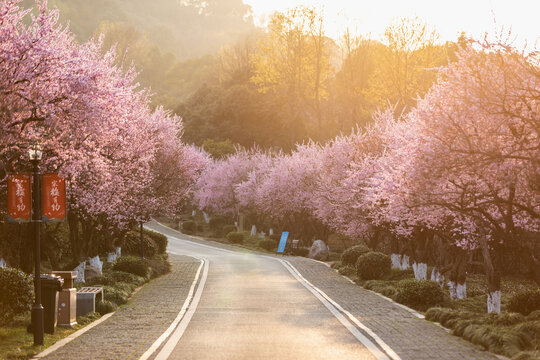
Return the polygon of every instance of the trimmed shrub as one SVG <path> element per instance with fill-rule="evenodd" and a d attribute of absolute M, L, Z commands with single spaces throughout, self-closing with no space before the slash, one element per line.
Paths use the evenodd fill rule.
<path fill-rule="evenodd" d="M 141 248 L 140 231 L 129 231 L 124 238 L 122 246 L 122 251 L 126 254 L 137 255 L 141 255 Z M 143 231 L 143 235 L 142 246 L 144 251 L 144 255 L 152 257 L 156 254 L 158 250 L 156 244 L 152 238 L 147 235 L 146 236 Z"/>
<path fill-rule="evenodd" d="M 346 276 L 351 276 L 356 274 L 356 270 L 354 267 L 349 265 L 347 265 L 340 267 L 338 271 L 339 273 L 340 274 Z"/>
<path fill-rule="evenodd" d="M 31 278 L 23 272 L 17 269 L 11 268 L 0 268 L 0 324 L 3 325 L 8 324 L 15 316 L 23 314 L 28 311 L 30 311 L 33 301 L 33 283 Z"/>
<path fill-rule="evenodd" d="M 299 247 L 293 251 L 294 255 L 298 256 L 307 257 L 307 256 L 309 253 L 309 249 L 305 247 Z"/>
<path fill-rule="evenodd" d="M 512 296 L 510 299 L 507 307 L 509 311 L 519 313 L 524 315 L 528 315 L 532 312 L 540 309 L 540 289 L 529 289 L 520 292 Z"/>
<path fill-rule="evenodd" d="M 277 233 L 273 233 L 275 234 L 269 235 L 269 238 L 276 241 L 277 243 L 281 238 L 281 234 Z"/>
<path fill-rule="evenodd" d="M 232 225 L 226 225 L 221 228 L 221 234 L 224 236 L 226 236 L 228 233 L 237 231 L 236 226 Z"/>
<path fill-rule="evenodd" d="M 196 226 L 196 225 L 195 221 L 189 220 L 182 222 L 182 230 L 186 233 L 191 234 L 195 232 Z"/>
<path fill-rule="evenodd" d="M 104 300 L 109 301 L 115 304 L 120 305 L 127 303 L 131 292 L 127 291 L 127 288 L 123 288 L 114 286 L 103 285 Z"/>
<path fill-rule="evenodd" d="M 356 264 L 356 268 L 358 276 L 362 279 L 367 280 L 371 280 L 380 279 L 387 276 L 391 273 L 391 261 L 390 257 L 382 253 L 378 252 L 368 252 L 358 257 Z"/>
<path fill-rule="evenodd" d="M 108 313 L 113 312 L 117 309 L 118 306 L 110 301 L 106 300 L 102 300 L 104 301 L 98 301 L 96 304 L 96 310 L 99 314 L 104 315 Z"/>
<path fill-rule="evenodd" d="M 144 228 L 144 233 L 148 236 L 153 240 L 155 244 L 157 249 L 157 253 L 162 254 L 166 253 L 166 249 L 168 244 L 168 240 L 166 236 L 160 233 L 151 230 L 145 229 Z"/>
<path fill-rule="evenodd" d="M 444 293 L 438 283 L 428 280 L 405 279 L 398 282 L 397 285 L 397 290 L 394 298 L 397 302 L 416 308 L 425 309 L 443 303 L 444 299 Z"/>
<path fill-rule="evenodd" d="M 341 256 L 341 260 L 344 265 L 350 265 L 354 266 L 360 256 L 370 252 L 370 250 L 367 246 L 363 245 L 357 245 L 347 249 L 343 252 Z"/>
<path fill-rule="evenodd" d="M 202 232 L 200 233 L 204 232 L 204 226 L 200 224 L 199 224 L 196 226 L 197 232 Z"/>
<path fill-rule="evenodd" d="M 137 286 L 144 284 L 147 280 L 146 278 L 127 272 L 123 271 L 111 271 L 105 275 L 107 276 L 105 277 L 112 279 L 116 282 L 123 282 L 127 283 L 134 284 Z"/>
<path fill-rule="evenodd" d="M 140 258 L 132 257 L 119 257 L 113 265 L 113 270 L 122 271 L 126 272 L 143 277 L 144 278 L 149 278 L 150 273 L 150 269 L 145 260 Z"/>
<path fill-rule="evenodd" d="M 109 276 L 104 274 L 103 276 L 99 276 L 86 280 L 85 284 L 88 285 L 92 286 L 97 285 L 106 285 L 113 286 L 117 281 L 113 279 L 113 278 Z"/>
<path fill-rule="evenodd" d="M 236 232 L 237 230 L 236 226 L 232 225 L 226 225 L 222 227 L 222 231 L 221 232 L 222 236 L 226 236 L 228 233 L 232 232 Z"/>
<path fill-rule="evenodd" d="M 227 240 L 232 243 L 242 244 L 244 241 L 244 233 L 242 232 L 231 232 L 227 234 Z"/>
<path fill-rule="evenodd" d="M 224 217 L 214 217 L 210 219 L 208 224 L 211 230 L 218 231 L 216 230 L 221 230 L 226 223 L 226 221 Z"/>
<path fill-rule="evenodd" d="M 268 238 L 264 238 L 266 239 L 262 239 L 258 242 L 258 246 L 266 250 L 271 251 L 277 248 L 277 243 L 275 240 Z"/>
<path fill-rule="evenodd" d="M 154 259 L 145 259 L 145 264 L 150 268 L 151 272 L 151 277 L 154 278 L 165 274 L 170 272 L 171 268 L 171 266 L 169 262 L 165 259 L 156 258 Z"/>

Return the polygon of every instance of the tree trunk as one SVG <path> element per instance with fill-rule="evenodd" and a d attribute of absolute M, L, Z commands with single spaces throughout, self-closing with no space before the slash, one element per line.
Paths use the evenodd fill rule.
<path fill-rule="evenodd" d="M 491 251 L 487 242 L 487 239 L 483 238 L 480 242 L 481 245 L 488 286 L 488 294 L 487 305 L 488 313 L 499 313 L 501 305 L 501 295 L 500 286 L 501 280 L 500 271 L 498 265 L 497 252 L 495 249 Z"/>
<path fill-rule="evenodd" d="M 77 265 L 80 263 L 81 256 L 81 252 L 79 238 L 79 222 L 78 215 L 73 211 L 69 211 L 68 215 L 69 237 L 71 246 L 73 263 Z"/>

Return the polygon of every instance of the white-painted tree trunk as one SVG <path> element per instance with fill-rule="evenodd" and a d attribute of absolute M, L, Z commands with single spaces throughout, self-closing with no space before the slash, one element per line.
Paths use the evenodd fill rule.
<path fill-rule="evenodd" d="M 90 265 L 95 267 L 99 269 L 99 273 L 102 274 L 102 271 L 103 263 L 100 259 L 99 256 L 96 256 L 92 258 L 89 258 L 89 261 Z"/>
<path fill-rule="evenodd" d="M 255 236 L 257 233 L 256 225 L 252 225 L 251 232 L 251 236 Z"/>
<path fill-rule="evenodd" d="M 85 278 L 84 274 L 86 265 L 86 262 L 84 261 L 80 263 L 74 270 L 78 272 L 77 277 L 74 281 L 76 283 L 81 282 L 85 282 Z"/>
<path fill-rule="evenodd" d="M 117 257 L 121 257 L 121 247 L 116 247 L 116 253 Z"/>
<path fill-rule="evenodd" d="M 7 266 L 6 261 L 2 258 L 0 258 L 0 268 L 6 268 Z"/>
<path fill-rule="evenodd" d="M 207 224 L 209 223 L 210 219 L 208 215 L 208 214 L 203 211 L 203 213 L 204 219 Z"/>
<path fill-rule="evenodd" d="M 440 272 L 438 268 L 438 267 L 435 266 L 432 271 L 430 279 L 436 282 L 442 287 L 444 286 L 444 277 Z"/>
<path fill-rule="evenodd" d="M 403 270 L 408 270 L 410 267 L 409 261 L 409 257 L 406 255 L 402 255 L 401 260 L 401 264 L 400 269 Z"/>
<path fill-rule="evenodd" d="M 452 281 L 449 281 L 447 284 L 449 290 L 449 294 L 452 301 L 453 300 L 457 299 L 457 294 L 456 283 Z"/>
<path fill-rule="evenodd" d="M 117 254 L 114 252 L 112 252 L 107 254 L 107 261 L 108 263 L 112 263 L 116 261 L 117 257 Z"/>
<path fill-rule="evenodd" d="M 191 215 L 194 216 L 196 216 L 196 210 L 192 210 L 192 211 Z"/>
<path fill-rule="evenodd" d="M 413 269 L 416 281 L 417 280 L 426 280 L 427 278 L 427 264 L 425 263 L 418 263 L 414 262 L 413 265 Z"/>
<path fill-rule="evenodd" d="M 466 283 L 461 283 L 463 284 L 458 283 L 456 289 L 456 293 L 457 299 L 463 299 L 467 298 L 466 285 Z"/>
<path fill-rule="evenodd" d="M 501 294 L 500 290 L 498 290 L 488 294 L 487 303 L 488 314 L 489 313 L 500 313 L 501 307 Z"/>
<path fill-rule="evenodd" d="M 269 229 L 269 234 L 270 236 L 274 234 L 274 232 L 272 228 Z"/>
<path fill-rule="evenodd" d="M 401 269 L 401 255 L 399 254 L 393 253 L 392 255 L 391 253 L 391 258 L 392 268 L 395 269 Z"/>

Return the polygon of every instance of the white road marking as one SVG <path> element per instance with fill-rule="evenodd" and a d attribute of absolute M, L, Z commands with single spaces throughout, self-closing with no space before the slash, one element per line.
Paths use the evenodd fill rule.
<path fill-rule="evenodd" d="M 392 360 L 400 360 L 402 359 L 376 334 L 372 330 L 362 323 L 354 316 L 340 305 L 329 297 L 328 295 L 305 279 L 297 269 L 288 261 L 283 259 L 278 259 L 283 263 L 290 268 L 289 271 L 293 270 L 300 279 L 299 281 L 307 288 L 311 291 L 317 293 L 323 298 L 336 308 L 343 313 L 358 327 L 363 330 L 374 339 L 377 344 L 390 356 Z M 368 341 L 373 345 L 373 343 L 362 335 L 362 337 Z M 365 344 L 364 344 L 368 349 L 372 349 Z M 384 359 L 388 359 L 385 353 Z"/>
<path fill-rule="evenodd" d="M 164 333 L 153 343 L 150 347 L 138 360 L 145 360 L 151 357 L 151 356 L 171 334 L 175 329 L 184 316 L 192 300 L 195 287 L 199 279 L 201 271 L 205 263 L 204 259 L 199 259 L 201 263 L 200 264 L 193 281 L 188 294 L 180 311 L 174 320 Z"/>
<path fill-rule="evenodd" d="M 250 255 L 259 256 L 281 262 L 285 268 L 329 310 L 365 347 L 379 360 L 402 360 L 382 339 L 350 313 L 332 299 L 321 290 L 312 284 L 306 279 L 301 274 L 295 267 L 286 260 L 265 255 L 252 254 Z M 207 245 L 167 235 L 168 236 L 177 240 L 184 241 L 194 245 L 239 255 L 239 252 Z M 372 341 L 365 336 L 349 321 L 342 315 L 344 314 L 359 328 L 366 332 L 386 353 L 382 352 Z M 171 229 L 159 223 L 158 223 L 161 226 Z"/>
<path fill-rule="evenodd" d="M 166 360 L 170 355 L 180 340 L 193 316 L 197 308 L 199 302 L 201 298 L 204 287 L 207 279 L 208 273 L 209 263 L 207 259 L 202 259 L 204 264 L 203 273 L 195 294 L 191 303 L 188 307 L 185 315 L 180 322 L 172 334 L 154 360 Z"/>

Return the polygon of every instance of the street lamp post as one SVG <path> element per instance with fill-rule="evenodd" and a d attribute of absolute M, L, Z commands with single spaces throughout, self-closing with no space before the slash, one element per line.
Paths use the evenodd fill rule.
<path fill-rule="evenodd" d="M 40 241 L 41 213 L 41 174 L 39 168 L 39 164 L 42 157 L 42 153 L 40 149 L 36 147 L 29 149 L 29 158 L 33 166 L 32 173 L 33 182 L 32 199 L 32 219 L 34 234 L 34 253 L 35 269 L 34 278 L 35 300 L 32 310 L 31 317 L 35 345 L 43 345 L 44 341 L 44 327 L 43 320 L 44 310 L 41 301 L 40 266 Z"/>

